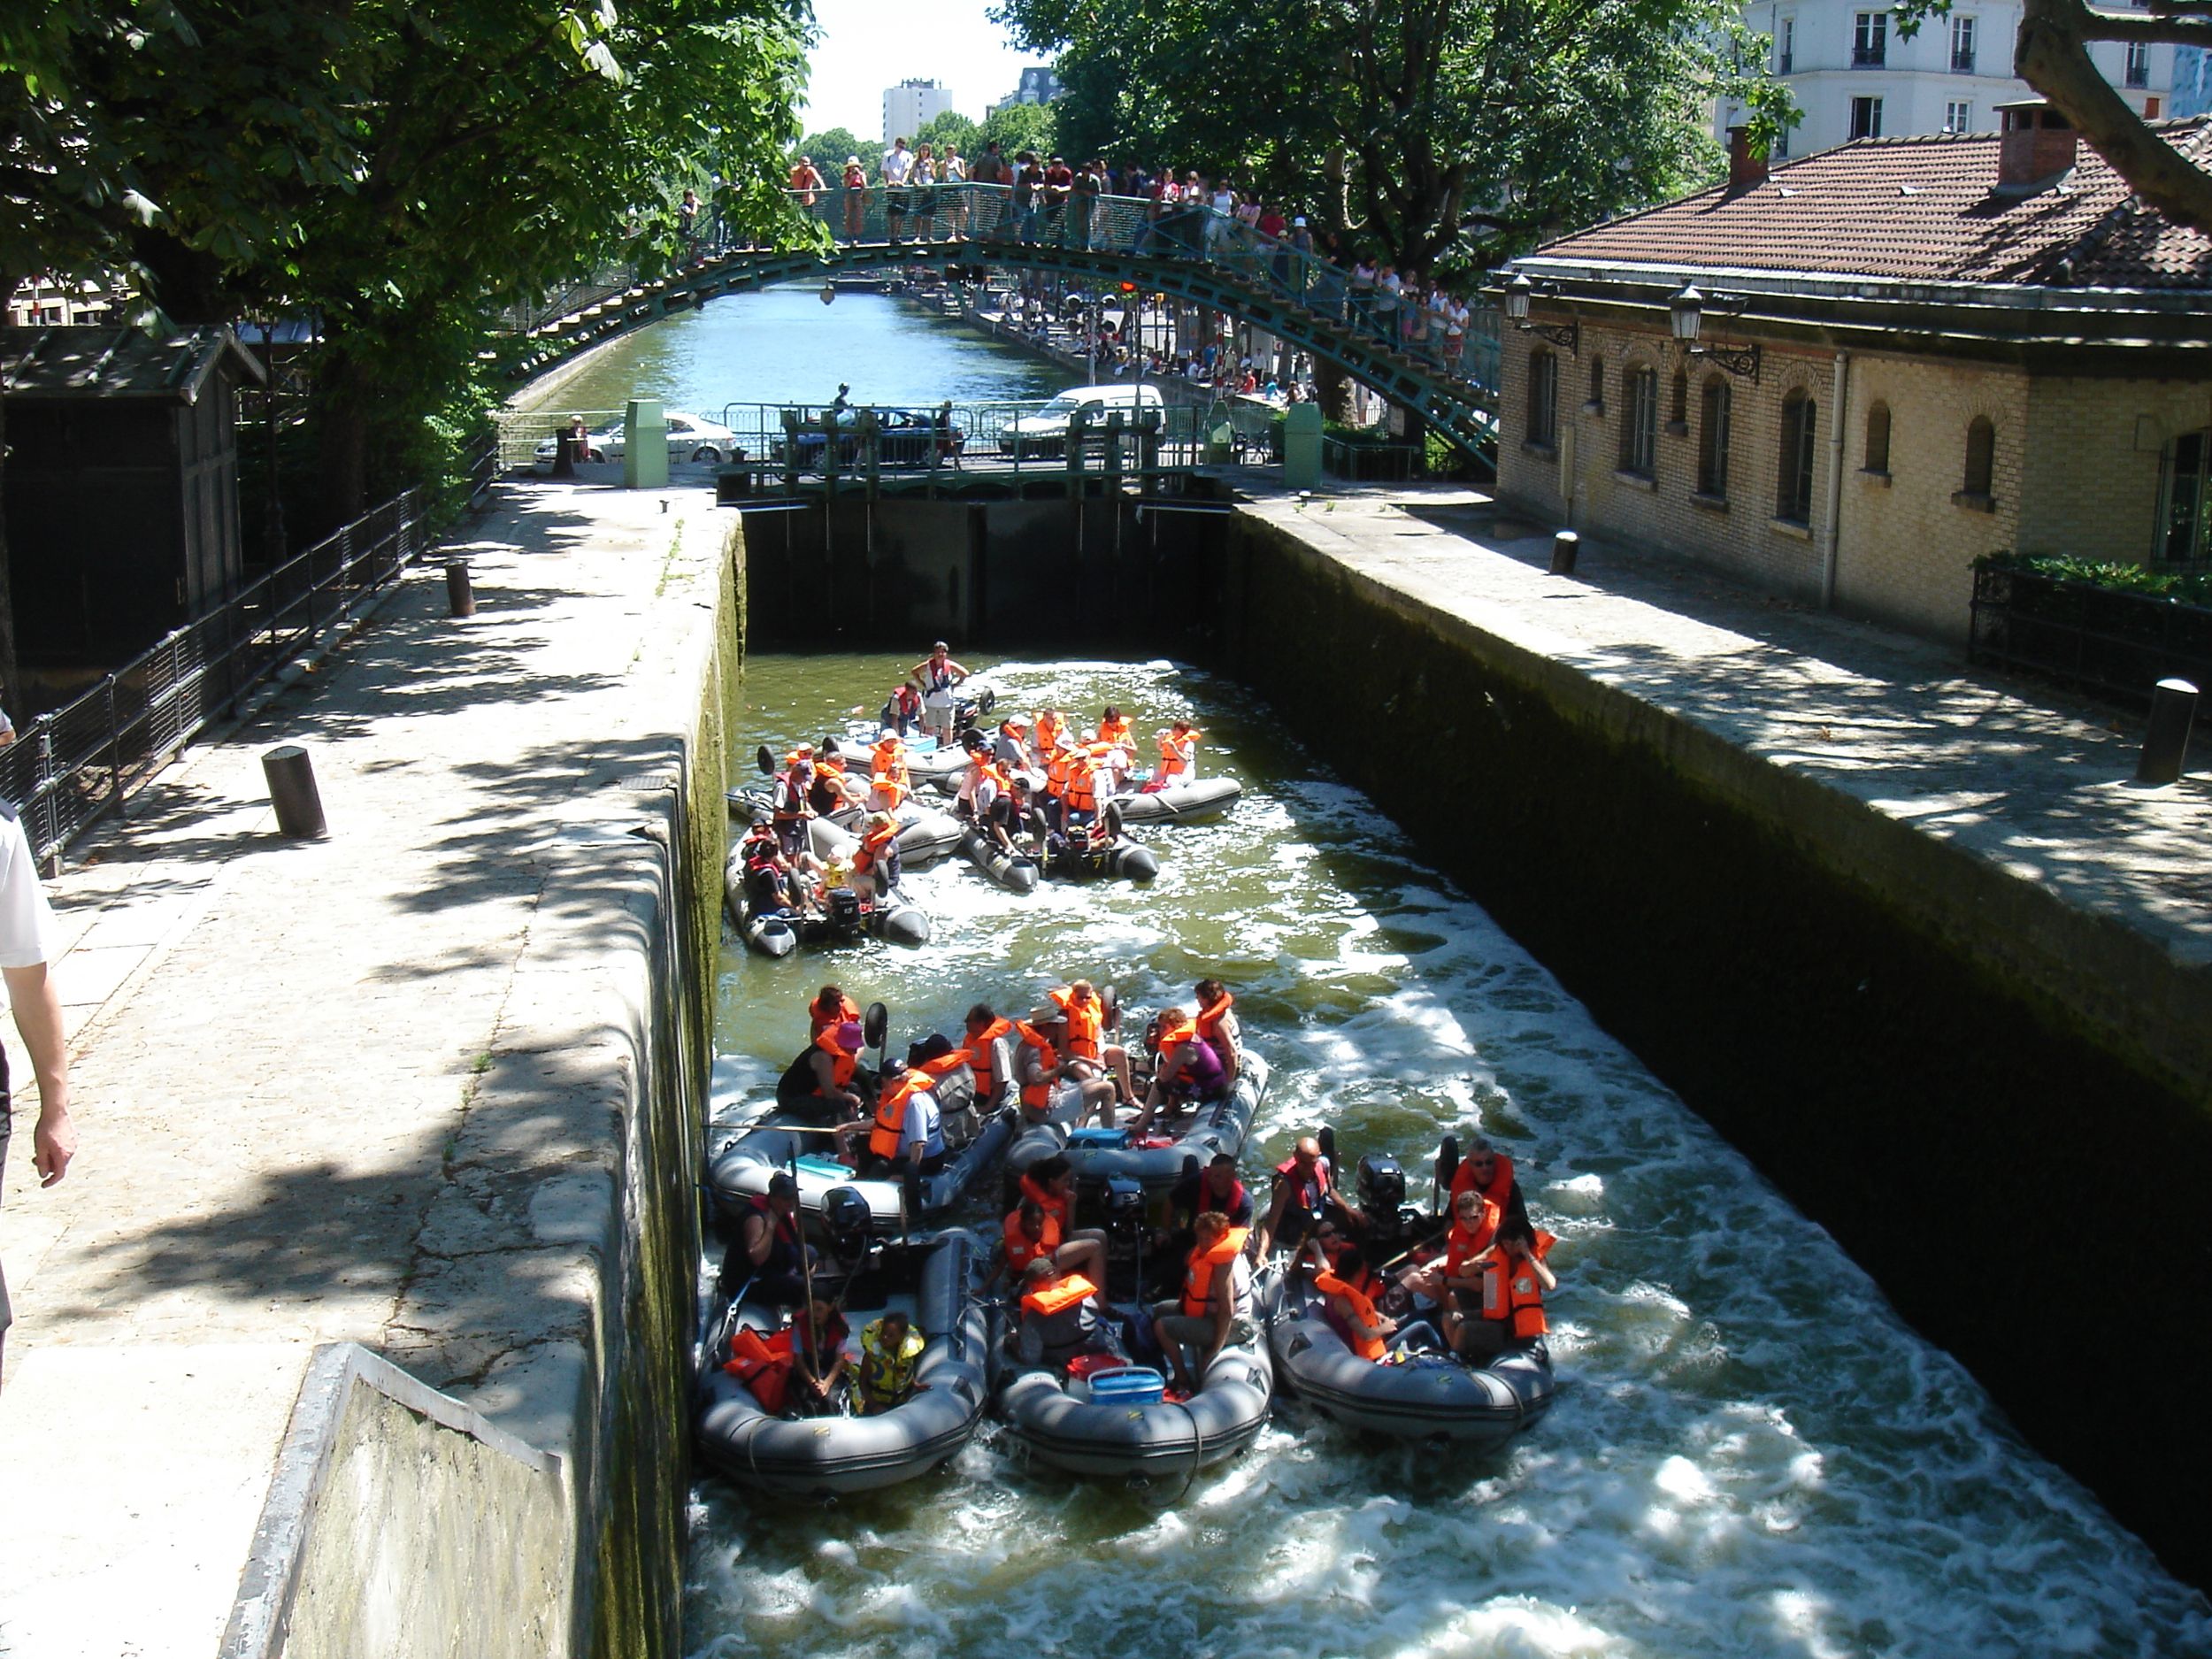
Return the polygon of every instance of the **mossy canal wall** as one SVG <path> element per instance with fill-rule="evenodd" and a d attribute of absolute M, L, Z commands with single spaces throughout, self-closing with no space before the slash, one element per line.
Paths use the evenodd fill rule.
<path fill-rule="evenodd" d="M 2212 1083 L 2204 979 L 2139 937 L 1657 706 L 1363 574 L 1274 526 L 1242 513 L 1221 523 L 1201 587 L 1222 625 L 1215 663 L 1268 698 L 1292 730 L 1368 795 L 1686 1100 L 1845 1245 L 1914 1325 L 1967 1363 L 2037 1446 L 2079 1476 L 2185 1577 L 2212 1582 L 2212 1550 L 2194 1497 L 2212 1466 L 2198 1403 L 2212 1386 L 2212 1333 L 2197 1316 L 2209 1277 L 2202 1194 L 2212 1187 Z"/>

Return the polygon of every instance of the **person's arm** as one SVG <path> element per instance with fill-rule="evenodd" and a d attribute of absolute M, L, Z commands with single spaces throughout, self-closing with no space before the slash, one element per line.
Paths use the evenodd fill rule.
<path fill-rule="evenodd" d="M 1519 1259 L 1528 1263 L 1545 1294 L 1549 1294 L 1556 1289 L 1558 1281 L 1555 1274 L 1541 1258 L 1532 1251 L 1519 1250 L 1516 1252 Z"/>
<path fill-rule="evenodd" d="M 1212 1317 L 1212 1329 L 1194 1371 L 1194 1376 L 1202 1384 L 1207 1368 L 1225 1345 L 1233 1316 L 1235 1302 L 1235 1280 L 1237 1263 L 1233 1260 L 1217 1266 L 1209 1292 L 1209 1306 Z"/>
<path fill-rule="evenodd" d="M 770 1253 L 772 1239 L 772 1226 L 768 1218 L 757 1211 L 748 1215 L 743 1225 L 743 1233 L 746 1254 L 754 1267 L 757 1268 L 764 1264 Z"/>
<path fill-rule="evenodd" d="M 40 1095 L 40 1108 L 34 1137 L 35 1163 L 42 1187 L 57 1185 L 63 1179 L 78 1146 L 70 1110 L 65 1031 L 56 981 L 47 963 L 3 970 L 17 1028 L 32 1064 Z"/>
<path fill-rule="evenodd" d="M 1246 1255 L 1254 1261 L 1263 1261 L 1279 1223 L 1283 1210 L 1289 1195 L 1289 1186 L 1279 1178 L 1265 1220 L 1248 1242 Z"/>

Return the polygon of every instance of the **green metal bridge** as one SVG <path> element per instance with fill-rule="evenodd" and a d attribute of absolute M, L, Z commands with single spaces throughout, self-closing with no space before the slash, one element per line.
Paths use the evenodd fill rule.
<path fill-rule="evenodd" d="M 1127 285 L 1232 314 L 1338 368 L 1394 403 L 1419 411 L 1432 430 L 1468 453 L 1489 455 L 1494 446 L 1499 348 L 1496 311 L 1484 305 L 1462 322 L 1356 285 L 1342 268 L 1210 209 L 1102 196 L 1019 201 L 1010 187 L 961 184 L 793 192 L 795 206 L 822 227 L 827 245 L 800 250 L 718 246 L 709 237 L 692 261 L 657 280 L 622 280 L 572 293 L 520 328 L 511 371 L 516 380 L 535 378 L 582 349 L 718 296 L 782 283 L 824 281 L 842 273 L 933 265 L 973 280 L 991 267 L 1042 272 L 1076 280 L 1099 291 Z"/>

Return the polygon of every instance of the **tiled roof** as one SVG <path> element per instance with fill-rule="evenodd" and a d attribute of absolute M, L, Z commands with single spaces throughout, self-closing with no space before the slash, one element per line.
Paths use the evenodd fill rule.
<path fill-rule="evenodd" d="M 1861 140 L 1777 166 L 1765 182 L 1738 193 L 1717 188 L 1563 238 L 1540 249 L 1532 257 L 1865 276 L 1943 283 L 2010 283 L 2065 288 L 2212 288 L 2212 237 L 2171 223 L 2139 200 L 2106 161 L 2084 142 L 2074 171 L 2060 182 L 2027 196 L 1996 194 L 2000 138 L 1990 134 Z M 2171 145 L 2201 167 L 2212 161 L 2212 116 L 2153 125 Z"/>
<path fill-rule="evenodd" d="M 40 399 L 85 397 L 145 397 L 194 402 L 218 364 L 229 363 L 233 372 L 257 382 L 265 379 L 259 365 L 227 328 L 205 327 L 160 337 L 133 326 L 100 325 L 0 328 L 0 390 L 10 396 Z"/>

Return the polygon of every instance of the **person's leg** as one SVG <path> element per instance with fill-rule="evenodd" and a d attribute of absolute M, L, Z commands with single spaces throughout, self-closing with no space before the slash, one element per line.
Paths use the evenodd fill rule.
<path fill-rule="evenodd" d="M 1079 1273 L 1102 1289 L 1106 1286 L 1108 1267 L 1105 1246 L 1102 1237 L 1091 1229 L 1064 1240 L 1054 1252 L 1054 1262 L 1064 1272 Z"/>

